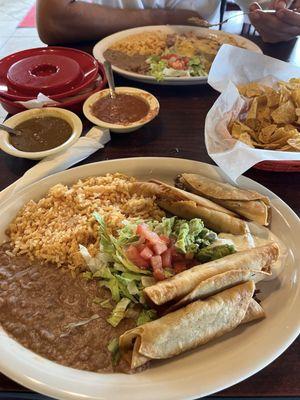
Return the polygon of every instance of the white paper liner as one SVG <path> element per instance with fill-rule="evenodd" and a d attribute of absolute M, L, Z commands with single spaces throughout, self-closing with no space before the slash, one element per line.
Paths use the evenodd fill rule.
<path fill-rule="evenodd" d="M 58 102 L 53 100 L 42 93 L 39 93 L 36 99 L 34 99 L 26 101 L 16 101 L 16 103 L 20 104 L 29 110 L 32 109 L 43 108 L 45 105 L 50 106 L 57 105 L 60 103 Z"/>
<path fill-rule="evenodd" d="M 105 144 L 110 141 L 110 134 L 109 130 L 97 127 L 93 127 L 86 135 L 78 139 L 78 140 L 75 144 L 64 151 L 61 152 L 43 159 L 29 170 L 19 179 L 0 193 L 0 202 L 1 206 L 19 191 L 31 184 L 45 177 L 64 170 L 85 159 L 98 150 L 104 147 Z"/>
<path fill-rule="evenodd" d="M 215 89 L 222 93 L 207 114 L 205 126 L 205 139 L 207 151 L 210 156 L 231 179 L 235 182 L 237 178 L 254 165 L 259 162 L 267 160 L 277 161 L 288 160 L 286 161 L 296 160 L 300 161 L 300 152 L 292 152 L 265 150 L 252 148 L 243 143 L 232 138 L 227 129 L 227 125 L 232 117 L 237 117 L 242 108 L 245 103 L 243 99 L 239 94 L 236 85 L 256 81 L 260 81 L 267 85 L 272 86 L 279 80 L 283 80 L 287 81 L 291 78 L 300 77 L 300 68 L 276 59 L 229 45 L 223 45 L 216 57 L 209 74 L 208 83 Z"/>

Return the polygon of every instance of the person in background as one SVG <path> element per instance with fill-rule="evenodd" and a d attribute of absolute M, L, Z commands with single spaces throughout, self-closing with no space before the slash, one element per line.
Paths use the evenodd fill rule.
<path fill-rule="evenodd" d="M 88 2 L 73 0 L 37 0 L 37 27 L 41 40 L 49 45 L 72 43 L 86 41 L 94 41 L 121 30 L 140 26 L 169 24 L 178 25 L 186 25 L 190 17 L 200 16 L 210 21 L 217 13 L 222 0 L 95 0 Z M 300 6 L 300 0 L 294 1 L 291 9 L 287 9 L 287 0 L 276 0 L 271 2 L 269 8 L 278 10 L 276 15 L 264 15 L 258 3 L 251 4 L 250 9 L 253 13 L 249 16 L 252 23 L 265 41 L 274 42 L 291 39 L 300 33 L 300 13 L 291 10 Z"/>

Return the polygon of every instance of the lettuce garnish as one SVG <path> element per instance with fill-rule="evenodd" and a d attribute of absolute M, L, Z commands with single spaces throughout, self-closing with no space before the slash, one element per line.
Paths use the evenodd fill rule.
<path fill-rule="evenodd" d="M 83 276 L 87 279 L 97 279 L 99 287 L 106 287 L 110 292 L 115 305 L 107 321 L 115 327 L 125 318 L 129 315 L 136 315 L 137 326 L 143 324 L 156 318 L 156 313 L 146 303 L 143 293 L 143 289 L 148 286 L 153 285 L 155 281 L 149 269 L 141 269 L 132 263 L 125 254 L 129 245 L 137 244 L 140 239 L 136 233 L 138 224 L 146 223 L 150 229 L 159 235 L 169 238 L 178 252 L 184 254 L 186 258 L 206 262 L 223 257 L 234 252 L 234 247 L 230 245 L 213 245 L 217 238 L 217 234 L 204 227 L 203 221 L 197 218 L 188 221 L 176 217 L 164 218 L 160 221 L 125 221 L 115 238 L 110 232 L 103 218 L 97 213 L 93 213 L 95 218 L 99 224 L 100 242 L 99 252 L 96 257 L 92 257 L 87 248 L 81 245 L 79 249 L 89 269 Z M 104 308 L 112 308 L 112 303 L 105 299 L 97 303 Z M 173 276 L 175 272 L 165 267 L 164 272 L 167 278 Z"/>

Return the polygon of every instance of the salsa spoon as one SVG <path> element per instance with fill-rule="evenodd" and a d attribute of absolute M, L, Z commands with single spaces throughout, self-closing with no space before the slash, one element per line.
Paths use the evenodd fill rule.
<path fill-rule="evenodd" d="M 105 72 L 109 86 L 110 96 L 112 99 L 116 98 L 115 86 L 113 74 L 111 63 L 108 61 L 104 61 L 103 65 L 104 65 Z"/>
<path fill-rule="evenodd" d="M 18 130 L 14 129 L 2 124 L 0 124 L 0 129 L 4 130 L 5 131 L 10 134 L 17 136 L 21 136 L 22 134 L 22 132 Z"/>

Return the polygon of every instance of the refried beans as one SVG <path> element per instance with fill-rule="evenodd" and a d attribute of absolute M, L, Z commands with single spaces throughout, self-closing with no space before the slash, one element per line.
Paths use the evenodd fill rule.
<path fill-rule="evenodd" d="M 66 366 L 88 371 L 107 372 L 130 372 L 130 366 L 122 359 L 117 366 L 113 366 L 111 354 L 107 348 L 108 343 L 114 338 L 118 338 L 121 334 L 135 326 L 135 321 L 127 318 L 122 321 L 117 328 L 113 328 L 106 320 L 111 311 L 95 303 L 95 298 L 109 298 L 108 292 L 104 289 L 98 287 L 97 282 L 84 280 L 81 276 L 73 278 L 69 271 L 60 270 L 54 265 L 44 265 L 20 256 L 13 256 L 10 250 L 10 245 L 7 243 L 0 246 L 0 324 L 9 335 L 27 348 L 46 358 Z M 67 325 L 90 319 L 93 316 L 99 316 L 84 325 L 71 328 Z"/>
<path fill-rule="evenodd" d="M 127 55 L 126 53 L 110 49 L 108 49 L 103 54 L 106 60 L 107 60 L 113 65 L 124 70 L 146 75 L 149 74 L 150 69 L 150 65 L 151 64 L 147 63 L 148 56 L 136 54 L 137 55 Z"/>
<path fill-rule="evenodd" d="M 117 124 L 127 125 L 138 121 L 145 117 L 148 113 L 150 109 L 148 103 L 137 96 L 129 94 L 120 93 L 114 98 L 110 97 L 109 95 L 105 97 L 99 99 L 92 105 L 91 110 L 92 114 L 101 120 L 108 123 Z"/>

